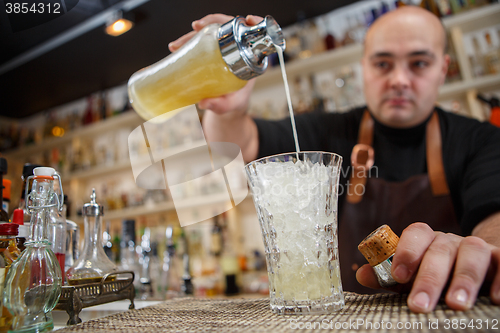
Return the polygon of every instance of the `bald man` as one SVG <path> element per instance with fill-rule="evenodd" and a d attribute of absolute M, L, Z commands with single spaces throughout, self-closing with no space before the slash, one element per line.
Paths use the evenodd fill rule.
<path fill-rule="evenodd" d="M 441 23 L 434 15 L 418 7 L 403 7 L 380 17 L 369 29 L 366 36 L 362 61 L 366 106 L 341 114 L 308 114 L 295 117 L 301 149 L 305 151 L 312 150 L 335 152 L 343 156 L 339 206 L 339 250 L 344 290 L 364 293 L 381 288 L 372 269 L 356 248 L 365 236 L 382 224 L 388 224 L 401 238 L 393 259 L 392 276 L 400 284 L 390 290 L 409 293 L 408 306 L 413 312 L 429 312 L 434 309 L 443 291 L 447 305 L 453 309 L 464 310 L 472 307 L 481 288 L 490 295 L 493 302 L 500 305 L 500 182 L 500 130 L 486 123 L 448 113 L 436 107 L 439 86 L 444 83 L 449 60 L 445 53 L 446 35 Z M 247 116 L 248 102 L 254 82 L 250 81 L 243 89 L 225 96 L 201 101 L 199 107 L 207 110 L 202 121 L 208 141 L 231 141 L 240 145 L 245 161 L 275 154 L 294 151 L 294 143 L 289 119 L 268 122 Z M 170 50 L 174 52 L 197 31 L 209 24 L 226 22 L 233 17 L 215 13 L 192 23 L 194 31 L 169 44 Z M 246 19 L 249 25 L 258 23 L 262 18 L 249 15 Z M 375 157 L 367 160 L 360 155 Z"/>

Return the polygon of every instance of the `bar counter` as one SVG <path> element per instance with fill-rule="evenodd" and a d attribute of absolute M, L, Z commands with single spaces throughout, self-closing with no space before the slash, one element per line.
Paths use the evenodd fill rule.
<path fill-rule="evenodd" d="M 140 309 L 126 311 L 57 330 L 58 333 L 73 332 L 203 332 L 274 332 L 333 330 L 340 332 L 377 332 L 388 331 L 411 332 L 500 332 L 500 306 L 493 305 L 488 297 L 479 297 L 474 307 L 467 311 L 453 311 L 441 301 L 434 311 L 428 314 L 415 314 L 410 311 L 406 303 L 407 295 L 387 294 L 363 295 L 345 292 L 345 307 L 340 311 L 325 315 L 281 316 L 272 313 L 269 306 L 269 298 L 228 298 L 218 299 L 178 298 Z"/>

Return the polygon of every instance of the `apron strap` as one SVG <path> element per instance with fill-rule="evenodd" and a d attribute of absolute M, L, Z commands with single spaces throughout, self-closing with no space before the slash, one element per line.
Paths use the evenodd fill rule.
<path fill-rule="evenodd" d="M 358 136 L 358 143 L 354 147 L 351 154 L 351 165 L 353 169 L 351 175 L 347 188 L 347 201 L 351 203 L 356 203 L 360 202 L 364 193 L 364 188 L 367 178 L 366 173 L 373 166 L 374 160 L 374 151 L 372 146 L 373 138 L 374 121 L 367 109 L 365 109 L 360 124 Z"/>
<path fill-rule="evenodd" d="M 358 137 L 358 143 L 354 147 L 351 154 L 351 164 L 353 168 L 349 182 L 346 200 L 350 203 L 357 203 L 361 201 L 364 193 L 364 188 L 367 179 L 366 174 L 374 164 L 374 151 L 372 147 L 373 137 L 374 122 L 367 109 L 365 110 L 361 120 Z M 433 196 L 449 195 L 449 189 L 444 170 L 442 155 L 442 140 L 438 114 L 434 111 L 431 118 L 427 124 L 426 129 L 426 155 L 428 175 Z M 358 185 L 363 187 L 361 190 Z"/>
<path fill-rule="evenodd" d="M 445 174 L 442 153 L 442 139 L 440 126 L 437 112 L 433 112 L 432 116 L 427 125 L 426 130 L 426 148 L 427 170 L 433 196 L 440 196 L 447 195 L 450 193 Z"/>

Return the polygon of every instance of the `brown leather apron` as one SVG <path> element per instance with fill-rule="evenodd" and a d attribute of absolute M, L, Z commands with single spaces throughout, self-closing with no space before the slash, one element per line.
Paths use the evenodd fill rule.
<path fill-rule="evenodd" d="M 438 115 L 435 111 L 426 125 L 426 154 L 428 174 L 421 174 L 413 176 L 402 182 L 389 182 L 382 179 L 371 177 L 369 171 L 373 163 L 374 152 L 372 148 L 374 122 L 366 109 L 361 121 L 358 138 L 358 144 L 354 147 L 351 158 L 351 164 L 353 168 L 348 185 L 346 198 L 339 217 L 339 253 L 343 287 L 345 291 L 352 291 L 360 293 L 373 293 L 377 291 L 361 286 L 355 278 L 356 269 L 368 262 L 358 250 L 357 246 L 365 237 L 378 227 L 384 224 L 388 224 L 399 237 L 403 230 L 413 222 L 425 222 L 434 230 L 446 232 L 460 233 L 460 228 L 456 219 L 443 168 L 441 134 Z"/>

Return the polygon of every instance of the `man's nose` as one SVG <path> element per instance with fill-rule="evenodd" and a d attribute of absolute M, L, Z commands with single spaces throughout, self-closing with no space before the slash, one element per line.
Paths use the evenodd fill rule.
<path fill-rule="evenodd" d="M 391 74 L 390 83 L 391 88 L 400 89 L 408 88 L 410 84 L 410 74 L 408 70 L 405 66 L 395 66 Z"/>

